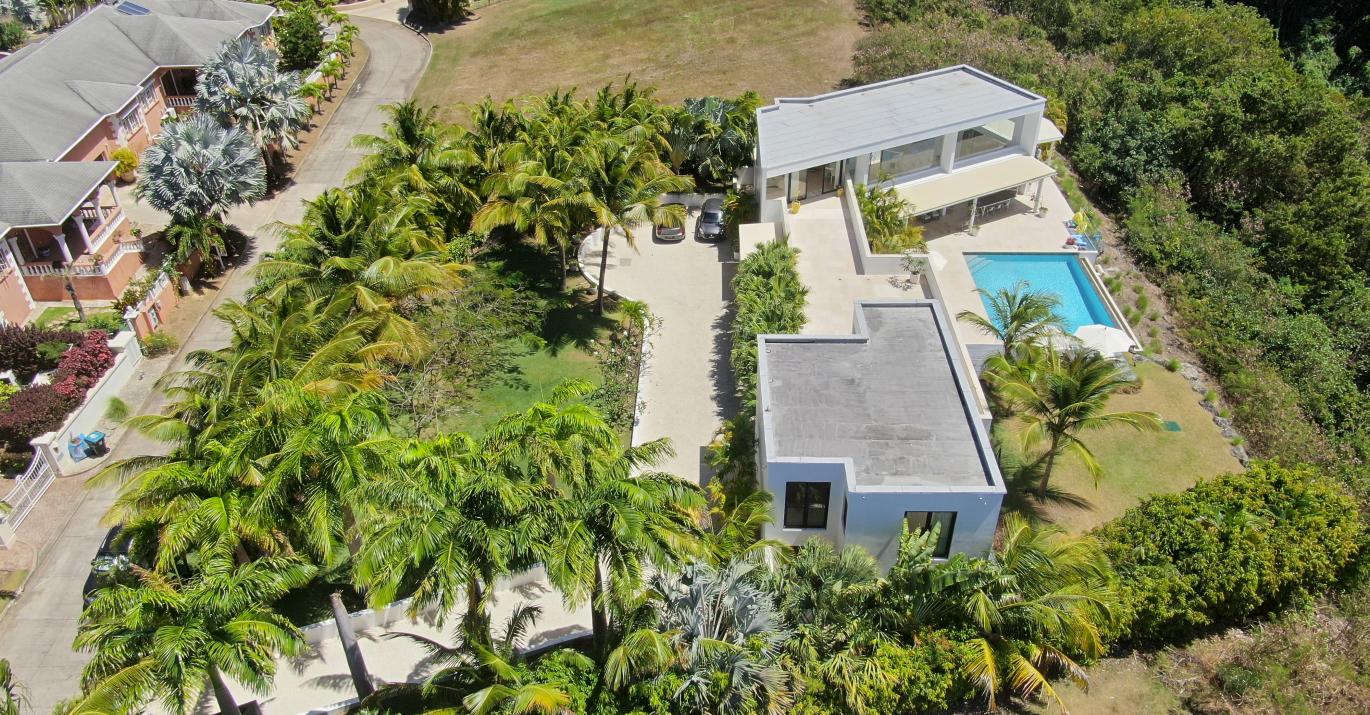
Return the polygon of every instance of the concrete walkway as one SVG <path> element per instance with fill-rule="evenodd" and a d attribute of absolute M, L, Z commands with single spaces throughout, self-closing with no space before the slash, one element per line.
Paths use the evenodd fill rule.
<path fill-rule="evenodd" d="M 729 243 L 709 244 L 693 240 L 693 214 L 687 222 L 686 238 L 678 243 L 664 243 L 653 240 L 650 225 L 634 230 L 638 250 L 629 247 L 620 233 L 611 240 L 605 284 L 608 289 L 629 299 L 643 301 L 660 321 L 657 332 L 649 337 L 639 397 L 642 408 L 632 436 L 635 445 L 661 437 L 670 437 L 677 455 L 660 467 L 665 471 L 704 485 L 714 471 L 707 466 L 707 448 L 723 420 L 736 411 L 734 384 L 728 362 L 731 316 L 726 314 L 731 297 L 731 280 L 735 269 Z M 581 243 L 580 263 L 592 283 L 596 280 L 601 254 L 598 234 Z"/>
<path fill-rule="evenodd" d="M 427 65 L 430 49 L 426 41 L 398 24 L 360 16 L 356 21 L 371 52 L 370 60 L 321 137 L 320 142 L 296 170 L 294 182 L 267 200 L 231 213 L 229 221 L 254 238 L 245 261 L 225 277 L 222 290 L 209 309 L 229 299 L 242 299 L 252 282 L 250 267 L 277 245 L 277 238 L 263 228 L 276 221 L 295 222 L 304 214 L 301 201 L 317 195 L 325 188 L 341 184 L 361 154 L 349 144 L 356 133 L 378 133 L 384 118 L 379 106 L 408 99 Z M 80 670 L 89 657 L 71 650 L 81 606 L 81 591 L 92 558 L 106 529 L 97 524 L 114 497 L 110 490 L 83 490 L 76 498 L 81 500 L 60 536 L 43 553 L 23 595 L 0 622 L 0 657 L 11 660 L 17 680 L 28 688 L 30 712 L 49 713 L 56 701 L 76 694 Z M 173 369 L 181 369 L 180 358 L 193 349 L 222 347 L 228 343 L 228 330 L 206 312 L 173 362 Z M 163 446 L 134 435 L 123 435 L 115 442 L 115 458 L 159 452 Z M 159 394 L 150 394 L 134 412 L 157 412 L 164 404 Z M 149 383 L 157 376 L 149 371 L 145 379 Z"/>

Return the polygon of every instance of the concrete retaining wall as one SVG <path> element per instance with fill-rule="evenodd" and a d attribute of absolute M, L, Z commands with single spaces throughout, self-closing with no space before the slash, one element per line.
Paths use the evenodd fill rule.
<path fill-rule="evenodd" d="M 57 430 L 45 434 L 31 441 L 36 450 L 43 450 L 50 458 L 50 462 L 60 475 L 72 474 L 83 470 L 82 464 L 72 459 L 67 449 L 67 442 L 73 435 L 87 433 L 98 429 L 104 421 L 104 416 L 111 402 L 139 369 L 143 356 L 134 334 L 128 331 L 122 331 L 109 339 L 109 346 L 115 354 L 115 363 L 88 392 L 84 402 Z"/>
<path fill-rule="evenodd" d="M 857 270 L 862 275 L 899 275 L 907 272 L 903 264 L 905 254 L 876 254 L 872 253 L 852 181 L 846 178 L 842 199 L 848 226 L 848 235 L 852 243 L 852 250 L 855 257 Z M 928 253 L 917 253 L 916 256 L 927 259 Z"/>

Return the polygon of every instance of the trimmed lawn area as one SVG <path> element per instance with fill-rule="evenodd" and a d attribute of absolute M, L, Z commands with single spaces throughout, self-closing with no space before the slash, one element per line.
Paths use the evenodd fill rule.
<path fill-rule="evenodd" d="M 850 60 L 856 40 L 862 35 L 854 0 L 737 0 L 733 2 L 625 0 L 517 0 L 479 8 L 471 21 L 430 35 L 434 55 L 414 97 L 422 105 L 439 105 L 448 121 L 464 117 L 453 105 L 478 101 L 487 94 L 497 101 L 575 87 L 584 95 L 628 75 L 638 83 L 657 87 L 660 98 L 673 103 L 687 97 L 710 95 L 735 96 L 750 88 L 768 99 L 779 96 L 803 96 L 831 90 L 852 73 Z"/>
<path fill-rule="evenodd" d="M 1202 396 L 1192 390 L 1184 378 L 1148 361 L 1137 363 L 1136 370 L 1144 385 L 1136 394 L 1116 394 L 1108 404 L 1109 411 L 1155 411 L 1165 420 L 1179 423 L 1181 431 L 1139 432 L 1124 425 L 1082 436 L 1105 470 L 1097 488 L 1085 469 L 1070 456 L 1056 463 L 1050 486 L 1086 502 L 1077 506 L 1057 501 L 1038 506 L 1034 499 L 1014 498 L 1015 487 L 1011 483 L 1008 502 L 1035 507 L 1042 517 L 1075 532 L 1084 532 L 1117 516 L 1149 495 L 1182 491 L 1199 480 L 1243 469 L 1208 412 L 1199 405 Z M 997 428 L 1002 432 L 1004 451 L 1015 458 L 1018 447 L 1018 423 L 1010 418 Z M 1011 469 L 1005 465 L 1005 480 L 1011 480 Z"/>
<path fill-rule="evenodd" d="M 44 309 L 34 321 L 35 325 L 41 328 L 60 326 L 68 322 L 76 319 L 77 314 L 74 307 L 62 306 L 51 306 Z"/>

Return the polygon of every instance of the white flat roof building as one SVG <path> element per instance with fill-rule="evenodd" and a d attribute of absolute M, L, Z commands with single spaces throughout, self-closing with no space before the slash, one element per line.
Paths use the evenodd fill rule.
<path fill-rule="evenodd" d="M 755 176 L 763 221 L 777 221 L 788 204 L 834 193 L 848 181 L 855 185 L 880 183 L 904 185 L 923 184 L 936 205 L 921 202 L 917 192 L 912 198 L 917 212 L 930 212 L 1006 190 L 1032 185 L 1055 172 L 1035 157 L 1038 144 L 1060 140 L 1060 131 L 1043 118 L 1045 98 L 965 64 L 933 71 L 806 98 L 783 98 L 757 110 L 758 144 Z M 1005 171 L 981 170 L 989 182 L 965 181 L 937 189 L 932 187 L 973 168 L 1014 159 Z"/>
<path fill-rule="evenodd" d="M 1005 488 L 970 389 L 975 373 L 963 362 L 945 312 L 936 300 L 861 301 L 856 304 L 852 336 L 766 335 L 758 337 L 758 458 L 762 486 L 774 495 L 774 523 L 765 527 L 765 536 L 795 545 L 819 535 L 840 545 L 860 544 L 888 568 L 894 561 L 903 524 L 914 530 L 942 525 L 937 554 L 940 558 L 959 552 L 981 555 L 991 547 Z"/>

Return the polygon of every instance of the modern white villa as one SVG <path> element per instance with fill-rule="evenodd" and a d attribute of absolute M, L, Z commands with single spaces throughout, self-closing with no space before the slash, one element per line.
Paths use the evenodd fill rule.
<path fill-rule="evenodd" d="M 1044 180 L 1056 172 L 1036 157 L 1038 145 L 1060 140 L 1061 132 L 1043 117 L 1046 99 L 967 65 L 962 65 L 806 98 L 783 98 L 757 110 L 759 149 L 755 179 L 763 221 L 779 221 L 790 204 L 836 193 L 848 179 L 856 185 L 883 182 L 901 185 L 901 192 L 921 213 L 942 212 L 955 205 L 970 203 L 972 222 L 983 199 L 988 205 L 1003 202 L 1007 192 L 1029 187 L 1035 190 L 1033 201 L 1039 203 Z"/>
<path fill-rule="evenodd" d="M 893 562 L 904 523 L 913 531 L 942 526 L 937 555 L 983 554 L 991 545 L 1005 489 L 987 438 L 992 417 L 975 371 L 1000 346 L 993 338 L 954 318 L 962 310 L 987 315 L 983 294 L 1027 283 L 1030 289 L 1056 293 L 1065 329 L 1105 355 L 1125 351 L 1139 344 L 1104 285 L 1096 265 L 1098 245 L 1069 226 L 1073 211 L 1052 178 L 1056 171 L 1038 157 L 1042 146 L 1062 139 L 1060 131 L 1043 117 L 1046 99 L 971 67 L 962 65 L 809 98 L 780 100 L 758 110 L 758 164 L 751 178 L 759 196 L 761 223 L 742 227 L 742 253 L 760 242 L 782 237 L 799 250 L 799 277 L 809 289 L 803 335 L 761 336 L 757 419 L 760 484 L 773 495 L 774 522 L 765 535 L 795 545 L 813 536 L 866 547 L 885 566 Z M 862 184 L 889 186 L 913 206 L 927 243 L 925 253 L 873 254 L 853 188 Z M 911 276 L 905 259 L 921 261 L 921 274 Z"/>

